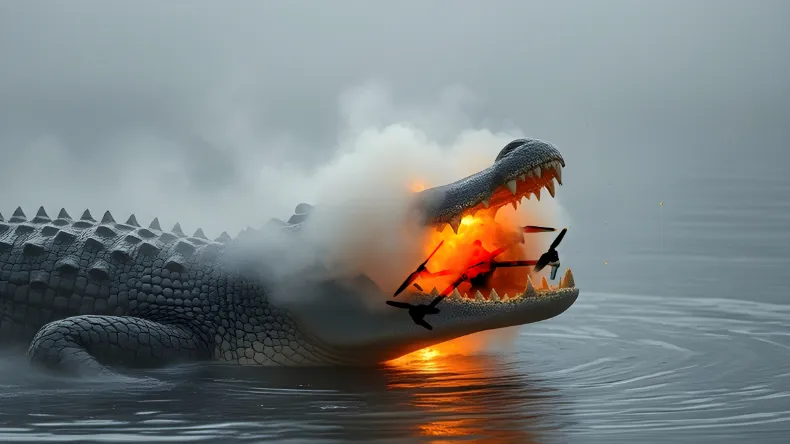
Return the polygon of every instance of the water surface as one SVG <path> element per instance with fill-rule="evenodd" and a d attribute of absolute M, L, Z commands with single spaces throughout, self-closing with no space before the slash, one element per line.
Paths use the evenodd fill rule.
<path fill-rule="evenodd" d="M 0 441 L 62 442 L 83 440 L 143 442 L 249 440 L 275 439 L 284 442 L 403 442 L 413 437 L 435 442 L 464 437 L 499 439 L 490 442 L 610 442 L 615 439 L 652 441 L 673 438 L 697 442 L 722 442 L 749 436 L 759 438 L 759 442 L 779 442 L 790 426 L 790 306 L 718 299 L 656 298 L 587 293 L 567 316 L 522 330 L 512 352 L 442 357 L 366 370 L 335 369 L 267 370 L 236 369 L 217 366 L 191 366 L 147 373 L 134 380 L 70 384 L 26 372 L 7 377 L 0 389 Z"/>

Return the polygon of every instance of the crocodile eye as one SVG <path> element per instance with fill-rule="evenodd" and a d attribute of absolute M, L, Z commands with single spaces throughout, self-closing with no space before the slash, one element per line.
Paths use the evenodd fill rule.
<path fill-rule="evenodd" d="M 505 146 L 496 157 L 495 162 L 497 162 L 504 158 L 508 155 L 515 149 L 529 141 L 526 139 L 516 139 Z"/>

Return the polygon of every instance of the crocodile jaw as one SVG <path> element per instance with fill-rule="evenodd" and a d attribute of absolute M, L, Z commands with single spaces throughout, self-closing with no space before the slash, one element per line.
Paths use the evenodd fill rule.
<path fill-rule="evenodd" d="M 288 291 L 301 292 L 319 292 L 315 303 L 306 304 L 283 302 L 302 331 L 309 333 L 304 337 L 314 347 L 321 350 L 330 364 L 373 365 L 391 360 L 426 347 L 478 332 L 539 322 L 559 315 L 573 305 L 579 294 L 571 270 L 567 269 L 558 285 L 552 286 L 543 277 L 537 286 L 529 279 L 523 292 L 511 295 L 498 293 L 494 287 L 488 294 L 462 295 L 456 290 L 439 305 L 439 313 L 428 315 L 424 318 L 434 329 L 428 330 L 414 323 L 406 310 L 391 307 L 382 303 L 392 297 L 381 292 L 349 284 L 338 283 L 294 286 Z M 398 296 L 397 300 L 415 305 L 429 303 L 438 294 L 435 288 L 431 293 L 407 292 Z"/>

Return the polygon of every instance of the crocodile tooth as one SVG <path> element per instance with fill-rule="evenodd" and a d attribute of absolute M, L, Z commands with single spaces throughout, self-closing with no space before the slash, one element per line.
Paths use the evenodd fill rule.
<path fill-rule="evenodd" d="M 515 195 L 517 190 L 517 184 L 516 180 L 511 180 L 506 183 L 507 187 L 513 195 Z"/>
<path fill-rule="evenodd" d="M 534 193 L 535 196 L 538 201 L 540 201 L 540 197 L 541 191 L 539 187 Z"/>
<path fill-rule="evenodd" d="M 509 300 L 510 298 L 508 294 L 509 293 L 505 293 L 501 298 L 502 301 L 505 302 Z"/>
<path fill-rule="evenodd" d="M 526 175 L 527 174 L 523 173 L 518 176 L 519 180 L 524 181 L 526 180 Z"/>
<path fill-rule="evenodd" d="M 485 301 L 485 300 L 482 294 L 478 289 L 475 294 L 475 301 Z"/>
<path fill-rule="evenodd" d="M 512 202 L 511 200 L 511 204 L 514 209 L 514 210 L 518 210 L 518 200 L 513 200 Z"/>
<path fill-rule="evenodd" d="M 566 288 L 574 288 L 575 286 L 575 281 L 572 273 L 570 268 L 568 268 L 562 280 L 563 287 Z"/>
<path fill-rule="evenodd" d="M 549 193 L 552 197 L 555 197 L 555 189 L 553 179 L 549 179 L 545 186 Z"/>
<path fill-rule="evenodd" d="M 457 234 L 460 226 L 461 221 L 461 217 L 459 216 L 454 216 L 449 223 L 455 234 Z"/>
<path fill-rule="evenodd" d="M 562 185 L 562 167 L 561 165 L 558 161 L 555 165 L 555 177 L 559 185 Z"/>
<path fill-rule="evenodd" d="M 489 208 L 490 200 L 488 199 L 483 199 L 482 202 L 485 208 Z"/>
<path fill-rule="evenodd" d="M 469 297 L 467 293 L 464 293 L 463 295 L 463 299 L 469 299 Z"/>
<path fill-rule="evenodd" d="M 497 293 L 494 288 L 492 288 L 489 297 L 489 299 L 495 302 L 499 302 L 500 300 L 500 299 Z"/>
<path fill-rule="evenodd" d="M 534 295 L 535 293 L 535 288 L 532 281 L 531 276 L 527 276 L 527 283 L 526 288 L 524 294 L 525 296 L 530 295 Z"/>
<path fill-rule="evenodd" d="M 540 166 L 537 166 L 533 171 L 535 175 L 537 178 L 541 178 L 542 176 L 542 170 Z"/>
<path fill-rule="evenodd" d="M 435 298 L 436 297 L 440 294 L 437 288 L 435 287 L 433 287 L 433 288 L 429 294 L 433 297 Z"/>
<path fill-rule="evenodd" d="M 456 287 L 451 294 L 450 297 L 452 299 L 461 299 L 461 295 L 458 291 Z"/>
<path fill-rule="evenodd" d="M 542 276 L 541 281 L 541 290 L 549 290 L 550 288 L 547 280 L 545 276 Z"/>

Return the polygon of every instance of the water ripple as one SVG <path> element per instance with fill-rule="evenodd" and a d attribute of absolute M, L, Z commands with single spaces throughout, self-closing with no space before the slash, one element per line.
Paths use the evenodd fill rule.
<path fill-rule="evenodd" d="M 790 428 L 790 353 L 790 306 L 723 299 L 662 298 L 589 293 L 559 319 L 521 328 L 513 349 L 504 352 L 443 357 L 374 369 L 235 369 L 217 366 L 189 366 L 148 373 L 122 381 L 80 384 L 45 380 L 0 366 L 0 373 L 18 376 L 3 379 L 1 387 L 0 442 L 187 442 L 198 441 L 377 442 L 444 442 L 455 439 L 478 438 L 488 442 L 627 441 L 660 439 L 719 443 L 757 436 L 761 442 L 782 442 Z"/>

